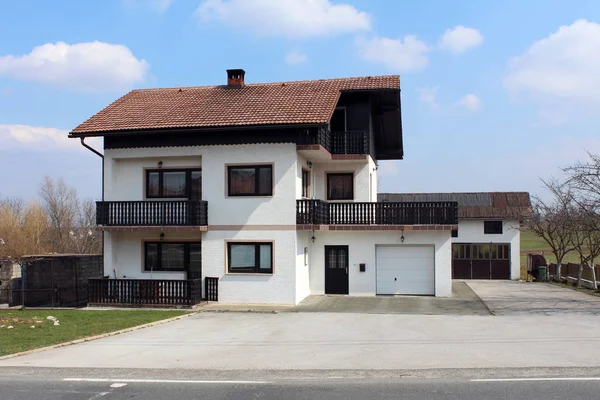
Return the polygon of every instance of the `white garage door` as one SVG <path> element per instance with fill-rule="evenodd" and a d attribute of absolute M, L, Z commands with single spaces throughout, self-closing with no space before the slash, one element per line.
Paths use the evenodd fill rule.
<path fill-rule="evenodd" d="M 434 248 L 429 246 L 378 246 L 376 252 L 377 290 L 377 294 L 381 294 L 430 295 L 435 295 L 435 287 Z"/>

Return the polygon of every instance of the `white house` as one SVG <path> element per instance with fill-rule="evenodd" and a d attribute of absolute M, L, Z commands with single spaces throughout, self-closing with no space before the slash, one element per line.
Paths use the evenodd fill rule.
<path fill-rule="evenodd" d="M 532 210 L 529 192 L 478 192 L 476 193 L 382 193 L 377 196 L 380 202 L 419 202 L 454 201 L 458 203 L 459 211 L 458 230 L 452 232 L 452 279 L 520 279 L 520 224 L 523 217 Z"/>
<path fill-rule="evenodd" d="M 214 86 L 135 90 L 122 97 L 73 130 L 69 137 L 80 138 L 104 136 L 103 200 L 97 206 L 97 223 L 104 232 L 104 272 L 107 278 L 96 282 L 92 302 L 148 304 L 192 304 L 202 297 L 211 298 L 216 285 L 219 303 L 296 304 L 311 294 L 334 294 L 358 296 L 409 294 L 451 296 L 452 231 L 458 229 L 458 209 L 455 201 L 377 202 L 377 161 L 403 158 L 399 76 L 383 76 L 256 84 L 246 84 L 244 70 L 228 70 L 227 85 Z"/>

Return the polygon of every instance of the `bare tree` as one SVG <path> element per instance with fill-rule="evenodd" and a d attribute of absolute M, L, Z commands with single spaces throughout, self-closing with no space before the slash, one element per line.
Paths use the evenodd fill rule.
<path fill-rule="evenodd" d="M 588 162 L 579 162 L 565 169 L 568 176 L 568 182 L 574 189 L 583 194 L 582 199 L 585 199 L 585 203 L 589 205 L 590 203 L 596 206 L 600 203 L 600 155 L 596 155 L 588 152 L 589 160 Z"/>
<path fill-rule="evenodd" d="M 50 230 L 49 234 L 52 235 L 53 251 L 60 253 L 70 252 L 74 248 L 70 233 L 75 229 L 78 215 L 79 200 L 75 189 L 68 187 L 62 178 L 58 179 L 56 182 L 51 178 L 46 176 L 41 185 L 39 193 L 42 200 L 43 206 L 49 219 L 50 226 Z"/>
<path fill-rule="evenodd" d="M 14 258 L 30 254 L 39 254 L 45 252 L 48 246 L 47 239 L 48 222 L 44 212 L 37 203 L 31 203 L 26 205 L 22 200 L 16 199 L 0 200 L 0 237 L 2 246 L 0 248 L 0 258 Z"/>
<path fill-rule="evenodd" d="M 532 213 L 525 218 L 526 226 L 536 235 L 544 240 L 551 249 L 556 259 L 556 263 L 555 280 L 560 280 L 561 274 L 561 267 L 564 257 L 569 253 L 575 250 L 572 239 L 573 231 L 573 217 L 575 212 L 576 206 L 573 199 L 573 194 L 569 186 L 554 180 L 543 181 L 545 185 L 552 195 L 552 199 L 547 202 L 538 197 L 533 196 Z"/>

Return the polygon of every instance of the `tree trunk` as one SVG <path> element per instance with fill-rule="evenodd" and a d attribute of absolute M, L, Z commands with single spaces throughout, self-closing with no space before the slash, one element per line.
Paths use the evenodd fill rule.
<path fill-rule="evenodd" d="M 555 274 L 554 280 L 558 282 L 560 282 L 561 278 L 561 262 L 562 260 L 557 259 Z"/>
<path fill-rule="evenodd" d="M 584 263 L 580 262 L 578 270 L 577 280 L 576 282 L 576 286 L 578 289 L 581 285 L 582 275 L 583 273 Z"/>
<path fill-rule="evenodd" d="M 592 271 L 592 284 L 595 291 L 596 289 L 597 291 L 598 287 L 596 279 L 595 266 L 593 258 L 590 262 L 590 264 Z"/>

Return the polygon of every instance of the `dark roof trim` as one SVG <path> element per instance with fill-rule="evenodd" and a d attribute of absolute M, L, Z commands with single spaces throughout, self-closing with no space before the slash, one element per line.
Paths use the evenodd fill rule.
<path fill-rule="evenodd" d="M 197 131 L 209 132 L 230 131 L 255 130 L 260 129 L 273 129 L 302 128 L 307 128 L 324 126 L 326 124 L 314 123 L 309 124 L 283 124 L 253 125 L 212 126 L 208 127 L 171 127 L 147 129 L 131 129 L 108 131 L 99 131 L 79 133 L 71 131 L 69 134 L 69 138 L 88 137 L 96 137 L 118 135 L 134 135 L 157 134 L 161 134 L 166 132 L 173 133 L 185 133 Z"/>

